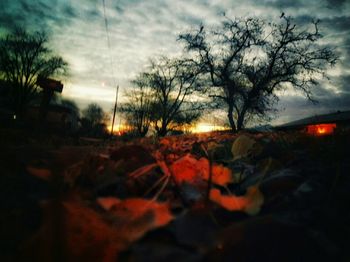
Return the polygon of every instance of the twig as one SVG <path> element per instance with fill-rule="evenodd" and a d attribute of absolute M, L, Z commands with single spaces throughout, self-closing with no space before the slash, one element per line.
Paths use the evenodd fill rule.
<path fill-rule="evenodd" d="M 160 189 L 151 200 L 150 203 L 156 201 L 159 196 L 163 191 L 169 182 L 170 178 L 170 176 L 166 176 L 165 175 L 166 179 L 161 188 Z"/>
<path fill-rule="evenodd" d="M 154 183 L 152 187 L 148 190 L 147 191 L 144 195 L 145 196 L 150 193 L 153 189 L 157 187 L 162 181 L 168 177 L 167 175 L 163 175 L 161 178 L 156 181 L 156 183 Z"/>
<path fill-rule="evenodd" d="M 212 156 L 210 152 L 205 148 L 203 144 L 201 144 L 201 147 L 205 153 L 208 158 L 209 166 L 209 172 L 208 183 L 206 195 L 206 201 L 208 204 L 210 197 L 210 192 L 212 185 Z"/>

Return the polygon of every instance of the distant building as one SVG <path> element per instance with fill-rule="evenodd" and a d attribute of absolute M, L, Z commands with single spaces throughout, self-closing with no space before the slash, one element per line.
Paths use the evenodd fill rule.
<path fill-rule="evenodd" d="M 338 112 L 327 114 L 321 115 L 317 115 L 294 121 L 275 127 L 276 130 L 283 131 L 302 131 L 307 133 L 311 135 L 324 135 L 331 134 L 343 130 L 350 130 L 350 111 L 338 111 Z"/>

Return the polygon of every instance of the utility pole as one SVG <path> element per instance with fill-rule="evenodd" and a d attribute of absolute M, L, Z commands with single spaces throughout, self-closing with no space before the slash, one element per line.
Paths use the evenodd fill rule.
<path fill-rule="evenodd" d="M 111 134 L 109 135 L 113 136 L 113 132 L 114 128 L 115 118 L 117 106 L 118 98 L 119 89 L 119 85 L 118 84 L 116 91 L 116 98 L 114 108 L 112 121 Z"/>

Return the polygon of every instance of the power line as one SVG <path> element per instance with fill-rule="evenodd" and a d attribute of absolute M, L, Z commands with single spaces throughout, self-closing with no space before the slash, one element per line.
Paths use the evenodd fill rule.
<path fill-rule="evenodd" d="M 115 119 L 116 112 L 118 100 L 119 86 L 118 84 L 116 92 L 116 98 L 114 108 L 112 121 L 111 134 L 112 136 L 113 134 Z"/>
<path fill-rule="evenodd" d="M 114 62 L 113 57 L 111 51 L 111 47 L 110 36 L 109 32 L 108 21 L 106 13 L 106 9 L 105 0 L 102 0 L 103 6 L 103 11 L 104 17 L 105 27 L 107 38 L 107 42 L 109 55 L 112 73 L 113 83 L 114 81 L 114 86 L 117 86 L 116 92 L 116 96 L 113 113 L 112 124 L 111 131 L 111 135 L 113 135 L 113 133 L 115 118 L 117 106 L 119 90 L 119 85 L 117 85 L 114 68 Z"/>

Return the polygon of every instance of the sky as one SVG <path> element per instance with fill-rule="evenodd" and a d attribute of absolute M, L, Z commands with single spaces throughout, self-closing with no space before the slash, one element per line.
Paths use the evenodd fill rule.
<path fill-rule="evenodd" d="M 324 35 L 323 42 L 333 44 L 340 57 L 338 64 L 327 72 L 330 81 L 322 81 L 314 90 L 314 97 L 319 103 L 313 104 L 299 94 L 287 92 L 281 93 L 281 100 L 278 106 L 280 110 L 273 123 L 279 124 L 311 115 L 337 111 L 350 110 L 350 0 L 183 0 L 0 0 L 0 34 L 6 33 L 15 26 L 23 26 L 29 30 L 45 30 L 50 33 L 50 46 L 69 63 L 69 76 L 63 80 L 64 85 L 63 96 L 75 100 L 81 108 L 92 102 L 99 103 L 107 112 L 113 107 L 117 84 L 121 89 L 119 101 L 123 101 L 123 94 L 130 86 L 130 81 L 140 72 L 145 69 L 150 58 L 161 55 L 174 56 L 181 54 L 183 47 L 176 39 L 179 34 L 198 27 L 202 23 L 210 28 L 221 22 L 223 13 L 232 18 L 252 16 L 272 21 L 277 20 L 282 12 L 293 17 L 298 24 L 302 25 L 316 19 L 320 19 L 320 31 Z M 109 35 L 109 46 L 106 31 L 105 16 L 107 20 Z"/>

